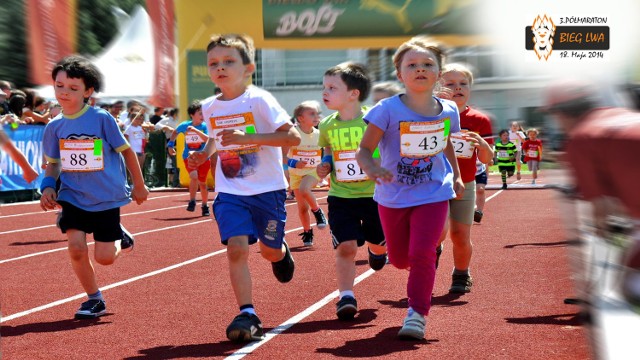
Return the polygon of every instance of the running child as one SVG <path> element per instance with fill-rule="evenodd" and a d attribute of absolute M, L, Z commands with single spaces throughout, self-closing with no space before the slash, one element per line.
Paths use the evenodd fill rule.
<path fill-rule="evenodd" d="M 196 203 L 196 194 L 199 187 L 202 203 L 201 205 L 202 216 L 210 216 L 208 201 L 208 188 L 206 183 L 211 164 L 211 161 L 206 161 L 196 168 L 190 166 L 187 160 L 190 153 L 196 151 L 201 151 L 204 147 L 208 139 L 208 132 L 206 124 L 203 123 L 204 118 L 202 112 L 200 100 L 195 100 L 187 109 L 190 120 L 180 123 L 173 132 L 167 144 L 169 156 L 176 156 L 175 141 L 178 135 L 182 133 L 184 136 L 184 149 L 182 154 L 187 172 L 190 178 L 189 189 L 190 199 L 186 210 L 191 212 L 195 211 Z"/>
<path fill-rule="evenodd" d="M 148 193 L 136 155 L 122 134 L 114 118 L 105 110 L 88 106 L 87 100 L 102 88 L 102 76 L 97 67 L 85 58 L 75 55 L 64 58 L 54 66 L 52 73 L 55 95 L 62 108 L 62 113 L 47 124 L 44 132 L 43 149 L 48 163 L 40 189 L 42 194 L 40 205 L 44 211 L 62 207 L 59 225 L 62 232 L 67 234 L 69 255 L 73 269 L 89 299 L 82 304 L 74 316 L 78 319 L 95 318 L 106 314 L 106 304 L 98 285 L 93 265 L 89 257 L 86 235 L 92 233 L 95 244 L 94 258 L 97 263 L 111 266 L 123 250 L 132 249 L 135 239 L 120 225 L 120 208 L 134 199 L 139 205 L 147 199 Z M 126 180 L 127 169 L 131 175 L 134 184 L 131 190 Z M 59 192 L 55 190 L 58 177 L 62 180 Z"/>
<path fill-rule="evenodd" d="M 515 161 L 516 167 L 516 176 L 517 180 L 521 180 L 521 174 L 522 152 L 522 145 L 526 138 L 525 134 L 521 125 L 517 121 L 513 121 L 510 125 L 509 132 L 509 141 L 513 143 L 516 147 L 516 157 Z"/>
<path fill-rule="evenodd" d="M 465 190 L 463 198 L 449 200 L 449 226 L 445 225 L 439 241 L 438 256 L 442 253 L 443 246 L 448 231 L 451 239 L 454 264 L 450 293 L 470 293 L 473 282 L 470 272 L 470 266 L 473 249 L 473 245 L 471 241 L 471 227 L 473 223 L 476 198 L 476 185 L 475 180 L 477 159 L 482 163 L 488 163 L 493 157 L 491 120 L 487 115 L 468 105 L 471 94 L 471 86 L 473 82 L 473 74 L 467 66 L 457 63 L 453 63 L 443 66 L 441 83 L 444 88 L 449 90 L 452 99 L 455 103 L 459 112 L 461 132 L 451 134 L 451 140 L 455 148 L 455 153 Z"/>
<path fill-rule="evenodd" d="M 358 162 L 370 180 L 376 182 L 374 199 L 378 202 L 381 222 L 387 242 L 390 263 L 400 269 L 409 269 L 407 289 L 409 308 L 398 335 L 402 338 L 423 339 L 425 335 L 426 318 L 429 313 L 435 277 L 436 246 L 447 217 L 450 199 L 463 197 L 464 187 L 449 135 L 461 131 L 457 106 L 454 102 L 435 97 L 433 91 L 440 77 L 445 56 L 438 44 L 423 36 L 417 36 L 400 45 L 393 57 L 398 79 L 404 84 L 406 93 L 382 100 L 364 116 L 368 124 L 357 154 Z M 379 145 L 381 163 L 374 161 L 373 154 Z"/>
<path fill-rule="evenodd" d="M 356 271 L 355 258 L 359 247 L 368 242 L 368 257 L 370 267 L 376 271 L 382 269 L 386 262 L 386 246 L 378 212 L 378 207 L 373 198 L 375 184 L 359 167 L 355 156 L 366 127 L 363 117 L 365 110 L 361 103 L 368 98 L 371 87 L 371 82 L 366 69 L 363 65 L 350 62 L 345 62 L 330 68 L 324 73 L 322 98 L 327 108 L 336 112 L 323 119 L 319 125 L 320 134 L 319 145 L 324 148 L 324 157 L 317 170 L 321 179 L 330 173 L 330 187 L 327 200 L 329 215 L 329 224 L 336 256 L 336 271 L 339 293 L 339 300 L 336 305 L 336 316 L 342 320 L 352 320 L 357 312 L 357 302 L 353 290 Z"/>
<path fill-rule="evenodd" d="M 272 263 L 272 270 L 279 282 L 286 283 L 293 278 L 295 266 L 289 247 L 284 239 L 284 230 L 286 219 L 285 203 L 287 183 L 283 172 L 281 146 L 297 146 L 300 142 L 300 135 L 290 122 L 290 117 L 270 93 L 250 84 L 251 76 L 255 70 L 255 49 L 252 39 L 246 35 L 228 34 L 218 34 L 213 36 L 207 46 L 207 64 L 210 78 L 222 92 L 204 100 L 202 104 L 202 111 L 207 126 L 209 138 L 203 150 L 192 153 L 188 159 L 190 167 L 195 168 L 207 161 L 217 148 L 218 156 L 216 171 L 216 188 L 218 194 L 213 203 L 213 210 L 222 242 L 226 245 L 231 283 L 240 312 L 227 327 L 226 334 L 231 341 L 253 341 L 263 338 L 262 325 L 253 305 L 252 282 L 248 264 L 250 245 L 259 242 L 261 256 Z"/>
<path fill-rule="evenodd" d="M 505 129 L 499 132 L 500 141 L 495 144 L 494 149 L 496 156 L 498 168 L 501 175 L 502 185 L 502 189 L 507 189 L 507 177 L 513 176 L 516 166 L 517 148 L 515 144 L 509 141 L 509 131 Z"/>
<path fill-rule="evenodd" d="M 522 148 L 525 155 L 525 159 L 524 160 L 527 165 L 529 170 L 532 171 L 532 184 L 536 184 L 536 180 L 538 176 L 538 172 L 540 164 L 542 157 L 542 141 L 537 138 L 538 134 L 538 130 L 536 128 L 532 128 L 527 130 L 528 139 L 523 142 Z"/>
<path fill-rule="evenodd" d="M 304 230 L 300 235 L 305 246 L 312 246 L 314 237 L 310 222 L 309 210 L 314 216 L 318 229 L 325 229 L 327 222 L 324 212 L 320 207 L 312 190 L 318 183 L 320 179 L 316 171 L 316 166 L 321 163 L 322 149 L 318 144 L 319 130 L 313 126 L 320 117 L 320 104 L 316 101 L 304 101 L 294 109 L 293 118 L 297 123 L 296 127 L 302 139 L 300 145 L 289 148 L 286 157 L 286 162 L 289 170 L 290 186 L 294 193 L 298 206 L 298 213 Z"/>

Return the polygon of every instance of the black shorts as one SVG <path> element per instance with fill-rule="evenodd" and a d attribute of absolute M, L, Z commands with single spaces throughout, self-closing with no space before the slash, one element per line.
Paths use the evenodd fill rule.
<path fill-rule="evenodd" d="M 516 167 L 514 166 L 500 166 L 499 164 L 498 168 L 500 173 L 505 172 L 507 172 L 509 175 L 510 177 L 515 171 Z"/>
<path fill-rule="evenodd" d="M 378 204 L 371 198 L 342 198 L 334 196 L 327 196 L 329 224 L 330 226 L 334 249 L 342 242 L 352 240 L 357 240 L 358 247 L 364 245 L 365 241 L 380 245 L 384 244 L 384 236 L 378 212 Z"/>
<path fill-rule="evenodd" d="M 98 242 L 112 242 L 123 239 L 123 232 L 120 223 L 120 207 L 102 211 L 92 212 L 81 209 L 67 202 L 59 201 L 59 203 L 62 207 L 62 212 L 59 224 L 63 234 L 69 229 L 74 229 L 82 231 L 89 234 L 93 233 L 94 240 Z"/>
<path fill-rule="evenodd" d="M 488 183 L 488 179 L 487 172 L 486 170 L 481 173 L 475 176 L 476 185 L 478 184 L 482 184 L 486 185 Z"/>

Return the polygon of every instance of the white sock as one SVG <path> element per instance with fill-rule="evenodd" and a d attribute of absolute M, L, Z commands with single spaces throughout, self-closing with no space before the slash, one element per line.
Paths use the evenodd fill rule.
<path fill-rule="evenodd" d="M 351 290 L 346 290 L 344 291 L 340 291 L 340 295 L 339 298 L 341 299 L 345 296 L 350 296 L 354 298 L 355 298 L 354 292 Z"/>

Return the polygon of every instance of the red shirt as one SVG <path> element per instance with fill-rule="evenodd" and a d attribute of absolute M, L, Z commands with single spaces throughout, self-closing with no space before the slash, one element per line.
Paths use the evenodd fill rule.
<path fill-rule="evenodd" d="M 525 155 L 524 163 L 531 160 L 541 161 L 542 146 L 542 142 L 540 139 L 532 140 L 526 139 L 522 146 L 522 150 Z M 530 157 L 531 153 L 529 152 L 537 152 L 537 155 L 534 157 Z"/>
<path fill-rule="evenodd" d="M 621 108 L 601 108 L 589 112 L 579 124 L 569 135 L 569 140 L 567 144 L 567 155 L 573 169 L 578 189 L 585 199 L 590 200 L 604 195 L 619 199 L 634 218 L 640 218 L 640 192 L 638 188 L 638 179 L 640 179 L 640 164 L 637 159 L 640 152 L 640 113 Z"/>
<path fill-rule="evenodd" d="M 486 115 L 478 110 L 468 107 L 460 113 L 460 125 L 461 129 L 477 133 L 481 136 L 491 145 L 493 145 L 493 136 L 490 118 Z M 476 169 L 477 149 L 473 154 L 472 158 L 466 159 L 461 158 L 457 159 L 461 174 L 462 181 L 466 183 L 475 180 Z"/>

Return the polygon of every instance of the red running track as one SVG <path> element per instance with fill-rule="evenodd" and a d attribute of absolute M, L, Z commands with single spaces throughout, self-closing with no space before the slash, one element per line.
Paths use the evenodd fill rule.
<path fill-rule="evenodd" d="M 259 256 L 255 245 L 249 261 L 253 277 L 255 306 L 268 334 L 264 341 L 247 345 L 228 342 L 224 330 L 237 311 L 228 278 L 226 256 L 213 219 L 186 212 L 187 192 L 153 192 L 148 203 L 124 206 L 122 222 L 136 237 L 136 250 L 119 258 L 113 266 L 95 266 L 107 302 L 108 314 L 96 320 L 73 321 L 74 312 L 85 297 L 70 267 L 65 238 L 55 226 L 55 213 L 43 213 L 35 202 L 0 207 L 0 248 L 1 354 L 3 359 L 130 359 L 239 358 L 247 354 L 250 358 L 395 358 L 419 359 L 440 357 L 454 359 L 587 359 L 592 357 L 587 327 L 579 322 L 578 307 L 563 304 L 563 298 L 574 296 L 568 262 L 569 246 L 564 240 L 564 233 L 553 190 L 489 191 L 482 225 L 473 225 L 474 256 L 471 270 L 476 282 L 471 293 L 459 297 L 447 294 L 452 266 L 451 245 L 447 242 L 438 273 L 425 341 L 403 341 L 396 338 L 407 307 L 405 287 L 408 273 L 388 266 L 376 273 L 369 269 L 363 248 L 357 257 L 358 284 L 354 287 L 360 310 L 353 322 L 341 322 L 335 318 L 336 287 L 334 257 L 328 230 L 317 230 L 314 248 L 303 248 L 297 235 L 301 230 L 295 202 L 288 202 L 287 237 L 297 264 L 293 282 L 280 285 L 272 274 L 270 264 Z M 320 202 L 326 212 L 326 191 L 318 191 Z"/>

